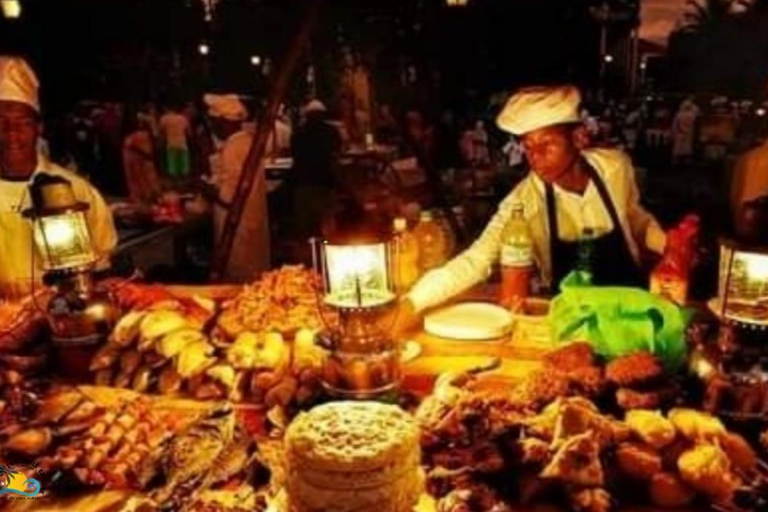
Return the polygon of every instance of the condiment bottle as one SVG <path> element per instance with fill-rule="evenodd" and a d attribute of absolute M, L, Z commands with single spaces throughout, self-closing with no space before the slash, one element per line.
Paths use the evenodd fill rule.
<path fill-rule="evenodd" d="M 442 229 L 435 220 L 433 214 L 430 210 L 425 210 L 421 212 L 419 223 L 414 229 L 413 233 L 417 238 L 419 242 L 419 263 L 420 271 L 423 273 L 440 266 L 445 262 L 445 236 Z"/>
<path fill-rule="evenodd" d="M 530 283 L 534 268 L 533 251 L 533 244 L 528 225 L 524 217 L 523 204 L 515 204 L 512 208 L 512 216 L 505 229 L 500 257 L 502 282 L 500 298 L 500 304 L 512 310 L 521 310 L 525 300 L 528 296 L 530 291 Z"/>
<path fill-rule="evenodd" d="M 667 238 L 667 243 L 663 257 L 652 273 L 650 279 L 650 291 L 680 305 L 684 305 L 688 299 L 690 273 L 695 263 L 695 256 L 699 227 L 698 217 L 690 215 L 686 217 L 679 226 L 669 231 Z"/>
<path fill-rule="evenodd" d="M 419 242 L 416 236 L 412 233 L 408 231 L 406 218 L 402 217 L 398 217 L 393 220 L 394 239 L 393 237 L 394 259 L 394 284 L 396 292 L 400 294 L 407 292 L 418 279 L 420 275 L 419 260 Z"/>

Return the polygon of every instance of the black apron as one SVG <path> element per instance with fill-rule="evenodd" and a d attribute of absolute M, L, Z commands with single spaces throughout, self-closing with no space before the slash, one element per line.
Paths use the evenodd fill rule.
<path fill-rule="evenodd" d="M 612 220 L 613 227 L 611 231 L 591 240 L 593 250 L 591 259 L 592 283 L 598 286 L 631 286 L 644 287 L 647 283 L 629 249 L 612 199 L 603 181 L 598 174 L 591 166 L 587 166 L 587 172 Z M 562 281 L 575 267 L 579 259 L 579 241 L 568 242 L 560 239 L 553 185 L 545 184 L 552 272 L 552 288 L 557 289 Z"/>

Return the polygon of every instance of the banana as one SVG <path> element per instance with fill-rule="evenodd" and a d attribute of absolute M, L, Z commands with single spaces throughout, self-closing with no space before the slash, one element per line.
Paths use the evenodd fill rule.
<path fill-rule="evenodd" d="M 164 335 L 155 342 L 155 350 L 160 354 L 167 358 L 172 358 L 179 354 L 186 347 L 194 343 L 203 343 L 207 342 L 207 337 L 201 332 L 197 330 L 189 328 L 183 328 Z"/>

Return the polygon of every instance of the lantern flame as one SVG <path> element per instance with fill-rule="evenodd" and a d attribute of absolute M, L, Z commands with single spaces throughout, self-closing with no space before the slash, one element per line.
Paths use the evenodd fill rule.
<path fill-rule="evenodd" d="M 95 258 L 92 250 L 90 236 L 85 218 L 81 212 L 42 217 L 35 222 L 34 236 L 35 242 L 47 268 L 51 269 L 70 268 L 89 264 L 93 262 Z"/>
<path fill-rule="evenodd" d="M 369 245 L 344 246 L 330 245 L 325 246 L 330 294 L 326 299 L 328 303 L 345 307 L 360 307 L 377 306 L 391 301 L 395 296 L 389 291 L 388 282 L 386 251 L 386 244 L 373 244 Z"/>
<path fill-rule="evenodd" d="M 741 256 L 744 260 L 747 276 L 750 281 L 763 282 L 768 281 L 768 256 L 759 254 L 742 254 Z"/>

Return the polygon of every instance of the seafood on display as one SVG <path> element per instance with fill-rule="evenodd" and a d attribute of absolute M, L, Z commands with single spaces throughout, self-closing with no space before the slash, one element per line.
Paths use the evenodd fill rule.
<path fill-rule="evenodd" d="M 472 380 L 451 376 L 436 385 L 433 397 L 424 401 L 415 414 L 421 425 L 423 461 L 427 469 L 428 491 L 437 499 L 437 510 L 444 512 L 491 510 L 499 512 L 513 510 L 514 505 L 556 501 L 575 512 L 600 512 L 612 510 L 622 501 L 633 504 L 648 503 L 658 509 L 691 506 L 703 510 L 713 505 L 724 510 L 754 510 L 736 506 L 739 501 L 755 495 L 755 490 L 764 480 L 764 471 L 756 453 L 743 437 L 727 430 L 717 418 L 693 409 L 673 408 L 666 414 L 648 409 L 632 409 L 618 417 L 603 413 L 591 398 L 565 394 L 541 406 L 542 400 L 524 401 L 541 396 L 523 382 L 509 389 L 488 391 L 472 389 Z"/>
<path fill-rule="evenodd" d="M 201 410 L 187 411 L 158 409 L 152 398 L 125 391 L 96 388 L 103 395 L 97 399 L 76 387 L 50 393 L 42 398 L 38 413 L 28 421 L 4 425 L 0 431 L 0 455 L 8 460 L 32 460 L 47 478 L 46 487 L 55 493 L 59 490 L 71 491 L 73 482 L 86 489 L 112 489 L 146 491 L 140 501 L 145 505 L 165 509 L 179 510 L 187 503 L 201 500 L 203 491 L 221 488 L 234 482 L 249 487 L 251 482 L 260 484 L 267 481 L 266 471 L 256 460 L 257 446 L 252 437 L 239 426 L 232 406 L 226 403 L 216 404 Z"/>
<path fill-rule="evenodd" d="M 257 450 L 252 438 L 238 426 L 235 414 L 231 406 L 224 404 L 212 408 L 202 417 L 174 436 L 170 437 L 150 459 L 148 464 L 154 471 L 150 473 L 163 484 L 153 489 L 146 495 L 129 500 L 121 510 L 125 512 L 136 510 L 197 510 L 196 505 L 202 503 L 205 492 L 219 485 L 227 483 L 236 477 L 243 476 L 240 482 L 252 481 L 252 472 L 262 469 L 256 457 Z M 254 496 L 243 497 L 244 503 L 248 497 L 253 502 Z M 258 509 L 256 504 L 262 500 L 255 500 L 254 505 Z"/>
<path fill-rule="evenodd" d="M 152 411 L 147 398 L 133 396 L 108 407 L 93 400 L 75 388 L 52 392 L 41 398 L 36 415 L 27 421 L 7 424 L 0 431 L 0 450 L 6 456 L 34 459 L 39 467 L 48 475 L 65 474 L 83 485 L 122 489 L 127 488 L 137 488 L 141 486 L 139 470 L 142 461 L 154 450 L 158 448 L 168 431 Z"/>

